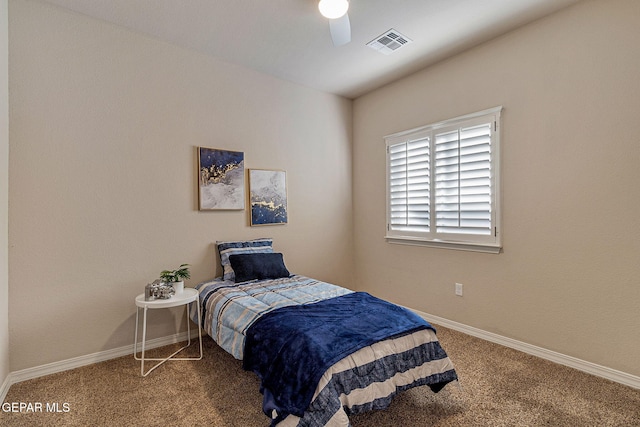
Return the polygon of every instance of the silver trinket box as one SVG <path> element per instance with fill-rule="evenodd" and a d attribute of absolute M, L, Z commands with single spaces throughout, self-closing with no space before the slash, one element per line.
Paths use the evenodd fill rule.
<path fill-rule="evenodd" d="M 153 282 L 145 286 L 145 301 L 149 301 L 157 299 L 168 299 L 172 297 L 175 293 L 174 288 L 163 281 L 158 279 Z"/>

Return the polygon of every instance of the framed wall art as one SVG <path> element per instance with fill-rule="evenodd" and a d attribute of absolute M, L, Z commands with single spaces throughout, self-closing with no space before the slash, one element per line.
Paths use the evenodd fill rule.
<path fill-rule="evenodd" d="M 245 186 L 244 153 L 240 152 L 198 147 L 198 166 L 199 186 L 198 190 L 199 210 L 243 210 L 245 206 Z"/>
<path fill-rule="evenodd" d="M 287 204 L 286 171 L 250 169 L 249 174 L 250 201 L 251 207 L 251 226 L 263 225 L 286 224 L 288 221 Z"/>

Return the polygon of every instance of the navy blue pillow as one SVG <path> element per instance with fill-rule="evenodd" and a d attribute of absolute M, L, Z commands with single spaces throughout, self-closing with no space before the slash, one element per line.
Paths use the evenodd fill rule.
<path fill-rule="evenodd" d="M 282 253 L 254 253 L 250 254 L 236 254 L 228 256 L 232 268 L 235 273 L 235 282 L 237 283 L 252 280 L 256 280 L 273 279 L 285 277 L 291 276 L 284 264 Z"/>

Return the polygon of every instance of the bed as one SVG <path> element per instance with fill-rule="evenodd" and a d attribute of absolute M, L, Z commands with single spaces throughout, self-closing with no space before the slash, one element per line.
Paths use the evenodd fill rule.
<path fill-rule="evenodd" d="M 398 392 L 426 384 L 434 393 L 458 378 L 453 365 L 437 339 L 435 329 L 420 317 L 410 311 L 362 292 L 355 292 L 342 287 L 288 272 L 281 254 L 274 252 L 271 238 L 246 241 L 217 243 L 224 276 L 197 284 L 203 329 L 226 351 L 242 362 L 244 369 L 255 372 L 260 378 L 263 397 L 263 411 L 271 420 L 271 426 L 350 426 L 348 415 L 387 407 Z M 190 311 L 192 320 L 197 321 L 197 307 L 193 304 Z"/>

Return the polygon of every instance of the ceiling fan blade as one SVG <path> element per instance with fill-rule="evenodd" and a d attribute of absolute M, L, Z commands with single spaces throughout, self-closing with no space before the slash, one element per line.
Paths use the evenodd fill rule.
<path fill-rule="evenodd" d="M 331 37 L 333 42 L 334 46 L 341 46 L 350 42 L 351 40 L 351 32 L 350 21 L 347 13 L 341 17 L 336 19 L 329 19 Z"/>

